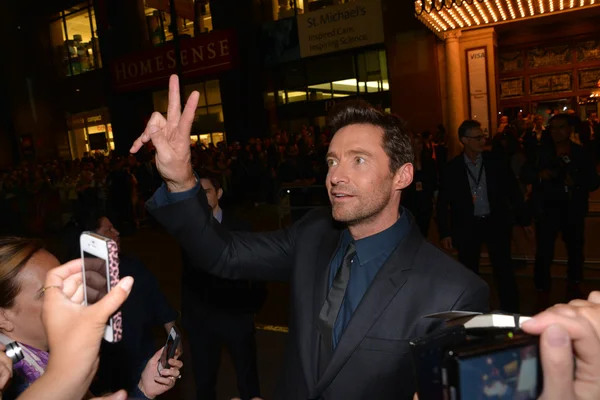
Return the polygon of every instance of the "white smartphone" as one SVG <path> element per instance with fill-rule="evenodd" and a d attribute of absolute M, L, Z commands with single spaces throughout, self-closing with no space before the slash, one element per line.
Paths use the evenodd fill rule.
<path fill-rule="evenodd" d="M 157 368 L 159 373 L 164 369 L 169 369 L 170 367 L 168 360 L 174 358 L 176 355 L 177 347 L 179 346 L 180 338 L 179 332 L 176 327 L 172 327 L 170 331 L 166 342 L 163 348 L 159 362 Z"/>
<path fill-rule="evenodd" d="M 84 290 L 84 299 L 85 305 L 94 304 L 110 291 L 112 287 L 116 286 L 119 281 L 119 267 L 118 246 L 113 240 L 98 234 L 91 232 L 83 232 L 80 237 L 80 244 L 82 263 L 82 270 Z M 119 311 L 107 321 L 104 335 L 104 339 L 110 342 L 119 342 L 122 337 L 122 321 L 121 312 Z"/>

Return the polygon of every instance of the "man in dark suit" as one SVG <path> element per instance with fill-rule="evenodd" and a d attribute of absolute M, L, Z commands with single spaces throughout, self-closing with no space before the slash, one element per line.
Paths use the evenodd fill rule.
<path fill-rule="evenodd" d="M 462 122 L 458 134 L 465 151 L 449 162 L 438 194 L 437 207 L 437 220 L 442 247 L 449 251 L 453 246 L 458 252 L 459 262 L 478 274 L 481 247 L 486 242 L 500 299 L 502 310 L 518 313 L 518 292 L 511 260 L 511 234 L 513 222 L 517 216 L 522 225 L 527 225 L 524 210 L 524 200 L 516 178 L 507 164 L 502 158 L 495 159 L 491 153 L 483 151 L 486 137 L 483 133 L 479 122 L 472 120 Z M 449 211 L 452 217 L 449 225 Z"/>
<path fill-rule="evenodd" d="M 183 251 L 182 300 L 182 313 L 183 325 L 187 332 L 191 348 L 197 400 L 215 400 L 217 378 L 221 357 L 221 346 L 226 347 L 231 356 L 236 373 L 239 394 L 242 399 L 250 399 L 260 397 L 256 352 L 254 317 L 263 304 L 266 294 L 264 282 L 245 280 L 233 280 L 221 278 L 209 274 L 194 266 L 194 262 Z M 199 179 L 202 189 L 198 192 L 198 196 L 205 196 L 215 220 L 231 231 L 251 231 L 251 225 L 236 218 L 230 212 L 223 212 L 219 204 L 223 191 L 217 178 L 210 176 Z"/>
<path fill-rule="evenodd" d="M 568 252 L 567 293 L 567 301 L 581 296 L 580 283 L 583 279 L 585 220 L 588 210 L 589 194 L 598 188 L 598 174 L 588 152 L 581 146 L 569 140 L 577 122 L 566 114 L 560 114 L 550 119 L 549 130 L 552 140 L 537 149 L 536 156 L 525 164 L 521 176 L 525 183 L 531 186 L 531 198 L 530 202 L 536 225 L 536 250 L 534 274 L 535 285 L 538 292 L 538 309 L 548 307 L 551 284 L 551 266 L 553 261 L 556 237 L 560 231 Z"/>
<path fill-rule="evenodd" d="M 160 223 L 180 242 L 195 266 L 220 277 L 291 281 L 292 303 L 285 363 L 274 399 L 411 399 L 415 389 L 415 379 L 410 356 L 409 340 L 423 335 L 439 327 L 439 322 L 421 318 L 426 314 L 454 309 L 487 311 L 490 290 L 482 280 L 424 240 L 410 213 L 399 207 L 401 190 L 410 184 L 413 176 L 412 151 L 407 129 L 396 117 L 383 113 L 364 103 L 346 104 L 334 113 L 329 122 L 334 135 L 327 155 L 328 173 L 326 183 L 333 209 L 313 210 L 287 229 L 268 233 L 229 232 L 212 218 L 210 209 L 204 198 L 195 196 L 200 187 L 189 165 L 189 136 L 198 97 L 196 92 L 192 93 L 182 114 L 179 102 L 178 78 L 172 75 L 169 93 L 169 111 L 166 119 L 159 113 L 154 114 L 144 132 L 131 148 L 133 153 L 151 139 L 157 149 L 157 166 L 167 184 L 157 191 L 147 206 Z"/>

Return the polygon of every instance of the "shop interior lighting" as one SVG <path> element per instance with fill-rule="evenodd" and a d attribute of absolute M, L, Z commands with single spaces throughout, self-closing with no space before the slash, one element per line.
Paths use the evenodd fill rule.
<path fill-rule="evenodd" d="M 541 16 L 549 15 L 555 12 L 581 9 L 600 6 L 600 0 L 415 0 L 415 16 L 431 29 L 440 35 L 444 32 L 458 29 L 488 25 Z"/>

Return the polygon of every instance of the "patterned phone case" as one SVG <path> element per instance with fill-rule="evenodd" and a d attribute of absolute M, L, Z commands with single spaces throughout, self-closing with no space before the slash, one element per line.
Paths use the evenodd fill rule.
<path fill-rule="evenodd" d="M 118 245 L 112 240 L 107 240 L 109 272 L 110 280 L 110 285 L 111 289 L 117 285 L 120 279 L 119 272 L 119 256 Z M 111 317 L 112 322 L 113 338 L 112 342 L 119 342 L 122 338 L 122 316 L 121 311 L 119 311 Z"/>

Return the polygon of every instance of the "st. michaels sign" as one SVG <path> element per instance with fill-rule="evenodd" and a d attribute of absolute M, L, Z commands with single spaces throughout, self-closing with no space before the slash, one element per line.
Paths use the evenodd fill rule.
<path fill-rule="evenodd" d="M 118 91 L 128 91 L 150 86 L 163 85 L 170 75 L 177 73 L 177 64 L 174 43 L 170 43 L 146 52 L 133 54 L 116 60 L 112 63 L 111 70 L 113 88 Z M 200 35 L 195 38 L 180 40 L 180 55 L 183 77 L 194 77 L 232 69 L 237 51 L 235 40 L 235 35 L 233 31 L 225 30 Z"/>

